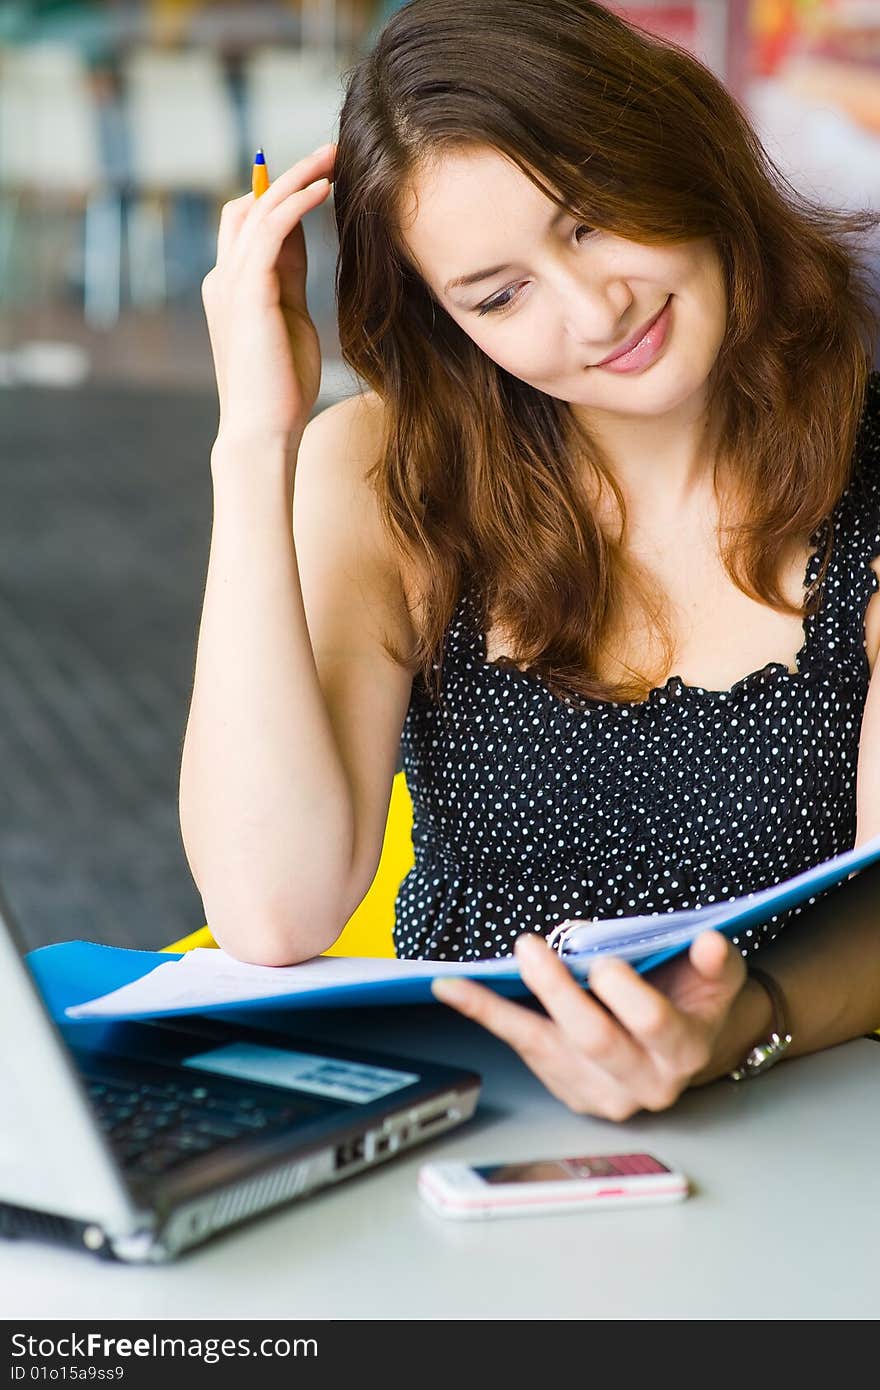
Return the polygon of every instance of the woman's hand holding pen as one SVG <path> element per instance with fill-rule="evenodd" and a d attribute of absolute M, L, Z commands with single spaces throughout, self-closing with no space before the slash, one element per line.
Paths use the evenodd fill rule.
<path fill-rule="evenodd" d="M 551 1092 L 575 1111 L 621 1122 L 641 1110 L 659 1111 L 669 1107 L 690 1084 L 713 1074 L 711 1064 L 729 1026 L 731 1010 L 746 981 L 746 967 L 740 952 L 717 931 L 703 932 L 686 952 L 653 972 L 650 982 L 621 960 L 603 959 L 592 969 L 587 994 L 552 949 L 531 932 L 516 941 L 516 957 L 524 981 L 546 1010 L 546 1016 L 506 999 L 475 982 L 456 977 L 438 978 L 433 984 L 434 995 L 482 1025 L 513 1047 Z M 744 1050 L 738 1041 L 733 1048 L 732 1064 Z"/>
<path fill-rule="evenodd" d="M 335 146 L 331 144 L 313 152 L 277 178 L 258 199 L 253 192 L 224 204 L 220 220 L 216 264 L 203 281 L 202 292 L 213 355 L 220 403 L 220 436 L 245 441 L 298 441 L 317 399 L 321 375 L 320 342 L 306 305 L 307 254 L 301 218 L 325 199 L 330 190 Z"/>

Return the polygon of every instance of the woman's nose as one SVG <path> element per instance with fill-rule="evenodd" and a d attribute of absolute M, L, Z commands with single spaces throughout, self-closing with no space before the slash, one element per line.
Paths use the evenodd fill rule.
<path fill-rule="evenodd" d="M 627 315 L 633 296 L 612 295 L 605 289 L 588 286 L 581 282 L 570 288 L 565 300 L 564 314 L 566 332 L 591 359 L 598 361 L 607 356 L 625 336 Z"/>

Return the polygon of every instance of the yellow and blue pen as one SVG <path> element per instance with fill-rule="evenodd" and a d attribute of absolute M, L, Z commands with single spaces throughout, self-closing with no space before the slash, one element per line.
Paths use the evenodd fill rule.
<path fill-rule="evenodd" d="M 252 170 L 252 188 L 255 198 L 259 198 L 269 188 L 269 179 L 264 150 L 260 146 L 255 155 Z"/>

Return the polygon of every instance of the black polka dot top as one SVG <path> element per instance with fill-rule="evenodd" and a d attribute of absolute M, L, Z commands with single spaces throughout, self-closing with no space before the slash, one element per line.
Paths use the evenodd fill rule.
<path fill-rule="evenodd" d="M 446 635 L 439 706 L 428 697 L 420 677 L 415 680 L 402 738 L 403 766 L 413 805 L 414 866 L 400 887 L 396 903 L 395 946 L 399 957 L 464 960 L 510 954 L 518 934 L 531 929 L 545 935 L 567 916 L 593 919 L 663 912 L 719 902 L 770 885 L 852 847 L 855 836 L 855 789 L 860 727 L 870 676 L 864 643 L 864 614 L 878 584 L 869 561 L 880 553 L 880 372 L 870 378 L 850 485 L 815 535 L 804 583 L 817 581 L 828 526 L 834 527 L 833 549 L 818 612 L 807 617 L 795 674 L 773 662 L 721 692 L 687 685 L 674 675 L 641 702 L 560 701 L 536 675 L 488 663 L 474 595 L 465 590 Z M 798 909 L 745 932 L 737 943 L 745 955 L 772 937 Z"/>

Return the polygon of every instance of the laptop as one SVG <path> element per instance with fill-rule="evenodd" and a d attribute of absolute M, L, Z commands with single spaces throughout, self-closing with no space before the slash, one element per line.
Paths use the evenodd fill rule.
<path fill-rule="evenodd" d="M 250 1218 L 369 1169 L 468 1120 L 476 1109 L 481 1077 L 467 1070 L 321 1042 L 253 1027 L 226 1018 L 191 1016 L 122 1023 L 60 1022 L 52 1018 L 25 963 L 23 937 L 6 902 L 0 897 L 0 1235 L 53 1241 L 104 1258 L 134 1263 L 160 1263 Z"/>

